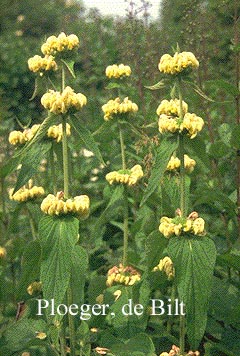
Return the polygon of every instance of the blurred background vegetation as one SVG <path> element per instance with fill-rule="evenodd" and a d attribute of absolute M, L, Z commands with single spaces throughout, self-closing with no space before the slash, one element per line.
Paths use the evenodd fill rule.
<path fill-rule="evenodd" d="M 28 70 L 27 63 L 28 58 L 40 53 L 39 46 L 49 35 L 57 35 L 63 31 L 67 34 L 74 33 L 80 38 L 80 47 L 75 66 L 76 78 L 74 89 L 85 94 L 89 100 L 83 115 L 87 126 L 98 143 L 107 167 L 101 167 L 95 158 L 86 152 L 83 142 L 75 139 L 70 142 L 72 150 L 72 194 L 83 192 L 91 196 L 92 214 L 88 221 L 83 223 L 82 239 L 89 252 L 92 271 L 105 272 L 119 258 L 118 248 L 121 244 L 121 227 L 116 213 L 113 220 L 106 220 L 97 237 L 93 227 L 111 197 L 111 190 L 106 185 L 104 176 L 107 172 L 119 167 L 121 160 L 119 153 L 118 137 L 111 127 L 101 129 L 103 118 L 101 107 L 113 94 L 105 88 L 108 82 L 105 76 L 105 66 L 116 63 L 130 64 L 133 74 L 126 84 L 126 95 L 139 105 L 139 110 L 135 130 L 128 135 L 128 162 L 143 164 L 146 174 L 141 190 L 145 187 L 151 166 L 153 155 L 158 143 L 156 109 L 162 99 L 169 98 L 169 88 L 154 92 L 145 87 L 160 82 L 161 76 L 157 67 L 161 56 L 165 53 L 173 54 L 178 44 L 182 51 L 192 51 L 200 61 L 199 72 L 195 74 L 196 90 L 185 91 L 184 98 L 188 102 L 190 112 L 194 112 L 205 120 L 205 131 L 190 145 L 189 154 L 198 161 L 198 166 L 192 175 L 191 192 L 191 208 L 201 211 L 208 224 L 209 235 L 215 240 L 219 254 L 217 272 L 222 278 L 230 277 L 233 284 L 239 288 L 240 258 L 240 102 L 239 90 L 240 70 L 239 54 L 240 50 L 240 5 L 238 0 L 162 0 L 159 4 L 159 13 L 157 19 L 151 19 L 148 12 L 150 4 L 143 0 L 141 8 L 127 0 L 128 10 L 125 17 L 102 16 L 97 9 L 86 9 L 87 1 L 61 0 L 1 0 L 0 29 L 0 169 L 14 153 L 8 142 L 8 133 L 41 122 L 44 114 L 40 99 L 46 88 L 40 88 L 38 96 L 30 100 L 34 90 L 35 76 Z M 31 232 L 26 214 L 7 199 L 7 188 L 15 183 L 15 175 L 1 179 L 0 197 L 1 203 L 1 229 L 0 244 L 8 249 L 7 274 L 3 272 L 4 263 L 0 268 L 0 300 L 13 302 L 12 309 L 15 314 L 16 287 L 20 272 L 20 263 L 22 252 Z M 160 213 L 174 214 L 174 208 L 168 200 L 168 193 L 163 191 L 164 205 L 156 192 L 149 200 L 148 205 L 136 212 L 136 205 L 132 209 L 132 235 L 138 238 L 138 242 L 132 239 L 132 264 L 139 264 L 143 240 L 137 233 L 138 227 L 143 226 L 143 234 L 147 235 L 158 228 Z M 51 192 L 45 161 L 38 181 Z M 35 209 L 32 213 L 37 220 Z M 216 309 L 215 313 L 222 312 Z"/>

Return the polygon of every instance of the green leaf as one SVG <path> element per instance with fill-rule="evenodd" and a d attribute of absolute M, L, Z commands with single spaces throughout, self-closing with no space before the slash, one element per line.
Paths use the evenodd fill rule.
<path fill-rule="evenodd" d="M 209 80 L 205 82 L 205 85 L 207 85 L 209 84 L 214 86 L 218 88 L 218 89 L 222 89 L 226 91 L 226 92 L 230 94 L 234 97 L 238 96 L 240 93 L 237 87 L 237 86 L 234 85 L 222 79 L 217 79 L 219 80 Z"/>
<path fill-rule="evenodd" d="M 56 119 L 56 115 L 51 115 L 45 119 L 39 128 L 35 136 L 20 149 L 16 150 L 14 155 L 1 170 L 0 177 L 4 177 L 8 175 L 14 170 L 16 169 L 18 165 L 22 162 L 32 146 L 33 145 L 40 141 L 46 134 L 49 127 L 54 124 L 57 124 L 58 122 Z"/>
<path fill-rule="evenodd" d="M 80 121 L 82 120 L 74 115 L 72 116 L 71 116 L 69 120 L 71 125 L 76 131 L 79 136 L 82 140 L 86 146 L 86 148 L 93 152 L 102 164 L 106 165 L 105 164 L 100 151 L 95 140 L 94 139 L 91 132 L 86 128 L 86 124 Z"/>
<path fill-rule="evenodd" d="M 112 216 L 114 212 L 116 207 L 120 205 L 120 203 L 123 199 L 124 195 L 124 186 L 122 185 L 117 185 L 113 191 L 111 197 L 111 198 L 107 206 L 99 218 L 95 226 L 95 229 L 97 232 L 101 225 L 102 225 L 106 222 L 109 221 Z"/>
<path fill-rule="evenodd" d="M 28 318 L 22 318 L 16 322 L 12 323 L 5 333 L 4 336 L 6 344 L 6 350 L 3 346 L 4 352 L 1 354 L 7 356 L 16 355 L 15 352 L 19 351 L 23 351 L 26 347 L 28 343 L 29 343 L 33 340 L 37 340 L 36 337 L 36 332 L 46 332 L 46 324 L 44 320 L 40 319 L 36 320 Z"/>
<path fill-rule="evenodd" d="M 73 60 L 69 59 L 64 59 L 66 60 L 61 59 L 61 62 L 64 63 L 64 64 L 74 79 L 75 77 L 76 79 L 76 76 L 74 70 L 74 64 L 75 62 Z"/>
<path fill-rule="evenodd" d="M 159 231 L 156 230 L 151 233 L 146 239 L 146 243 L 145 247 L 146 255 L 145 259 L 147 267 L 149 272 L 158 264 L 163 254 L 163 252 L 166 247 L 169 241 L 165 238 L 163 238 Z"/>
<path fill-rule="evenodd" d="M 157 83 L 151 86 L 145 86 L 145 88 L 152 90 L 156 90 L 161 89 L 165 87 L 165 82 L 166 81 L 162 80 Z"/>
<path fill-rule="evenodd" d="M 42 258 L 40 279 L 43 284 L 43 291 L 44 299 L 49 300 L 54 299 L 55 305 L 59 305 L 63 302 L 65 294 L 69 284 L 72 266 L 72 257 L 74 246 L 78 240 L 79 220 L 71 216 L 61 217 L 45 216 L 40 220 L 39 229 L 39 235 L 42 248 Z"/>
<path fill-rule="evenodd" d="M 84 292 L 85 282 L 88 266 L 88 255 L 86 251 L 82 246 L 76 245 L 73 250 L 72 257 L 72 266 L 71 281 L 71 285 L 73 297 L 73 303 L 79 304 L 83 304 L 84 302 Z"/>
<path fill-rule="evenodd" d="M 143 333 L 138 333 L 138 334 L 130 339 L 125 343 L 121 343 L 113 345 L 110 350 L 112 354 L 119 356 L 127 356 L 125 355 L 132 356 L 155 356 L 155 349 L 154 345 L 152 341 L 147 334 Z"/>
<path fill-rule="evenodd" d="M 240 124 L 237 124 L 233 125 L 231 141 L 231 145 L 237 150 L 240 150 L 240 138 L 239 140 L 240 134 Z"/>
<path fill-rule="evenodd" d="M 40 274 L 40 267 L 41 251 L 41 247 L 39 241 L 35 240 L 36 241 L 32 241 L 27 245 L 23 255 L 22 264 L 22 272 L 17 293 L 17 299 L 20 300 L 24 300 L 27 292 L 27 287 L 33 282 L 37 280 L 39 280 Z"/>
<path fill-rule="evenodd" d="M 35 79 L 35 83 L 34 90 L 32 96 L 29 100 L 30 101 L 31 101 L 37 96 L 39 87 L 39 83 L 41 79 L 38 75 Z"/>
<path fill-rule="evenodd" d="M 233 268 L 238 271 L 240 271 L 240 255 L 235 255 L 232 253 L 224 253 L 226 254 L 218 255 L 217 258 L 217 262 L 221 265 L 228 267 Z"/>
<path fill-rule="evenodd" d="M 173 152 L 177 149 L 178 143 L 176 137 L 169 137 L 171 138 L 167 138 L 163 139 L 160 145 L 157 149 L 154 165 L 153 166 L 151 175 L 140 206 L 142 206 L 147 200 L 154 191 L 159 187 L 160 183 L 160 182 L 165 171 L 170 158 Z"/>
<path fill-rule="evenodd" d="M 13 194 L 14 193 L 30 180 L 29 179 L 33 177 L 35 173 L 37 173 L 42 159 L 50 149 L 52 144 L 48 141 L 43 141 L 31 147 L 30 148 L 23 160 L 21 169 L 18 175 L 17 181 L 14 190 Z"/>
<path fill-rule="evenodd" d="M 112 82 L 108 84 L 105 88 L 105 89 L 109 90 L 117 88 L 117 89 L 122 87 L 121 86 L 120 84 L 115 82 Z"/>
<path fill-rule="evenodd" d="M 194 237 L 190 238 L 180 237 L 175 237 L 170 239 L 167 251 L 169 256 L 172 260 L 176 271 L 176 284 L 180 301 L 185 304 L 186 316 L 186 329 L 191 348 L 197 349 L 205 331 L 207 319 L 208 302 L 210 297 L 213 272 L 216 258 L 216 251 L 215 246 L 212 240 L 206 237 Z"/>

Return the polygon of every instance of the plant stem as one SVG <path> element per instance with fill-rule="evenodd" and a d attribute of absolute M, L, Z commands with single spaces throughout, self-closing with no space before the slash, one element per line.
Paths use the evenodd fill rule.
<path fill-rule="evenodd" d="M 26 205 L 26 209 L 29 219 L 30 226 L 33 239 L 34 240 L 38 239 L 37 238 L 37 232 L 34 220 L 31 212 L 28 206 L 29 205 Z"/>
<path fill-rule="evenodd" d="M 185 217 L 186 213 L 186 200 L 185 181 L 185 176 L 184 157 L 184 137 L 180 132 L 179 137 L 179 148 L 180 168 L 180 209 L 183 217 Z M 181 87 L 181 80 L 179 77 L 178 83 L 179 103 L 180 112 L 179 113 L 179 118 L 181 122 L 183 119 L 183 101 Z"/>
<path fill-rule="evenodd" d="M 175 283 L 174 282 L 171 288 L 171 310 L 173 310 L 174 303 L 175 299 L 176 289 Z M 173 321 L 173 315 L 171 315 L 168 320 L 167 323 L 167 331 L 170 335 L 171 334 Z"/>
<path fill-rule="evenodd" d="M 179 146 L 180 170 L 180 205 L 181 215 L 186 218 L 186 201 L 185 176 L 184 155 L 184 135 L 180 133 L 179 136 Z M 185 343 L 185 317 L 184 315 L 180 315 L 180 336 L 179 334 L 180 342 L 180 355 L 184 355 Z M 181 86 L 181 78 L 179 78 L 178 82 L 179 104 L 179 117 L 180 121 L 182 121 L 184 116 L 183 107 L 183 102 Z"/>
<path fill-rule="evenodd" d="M 68 159 L 68 151 L 67 140 L 66 125 L 66 121 L 67 117 L 66 116 L 62 116 L 62 127 L 63 133 L 62 142 L 63 164 L 64 187 L 64 196 L 67 200 L 69 197 L 69 180 Z M 74 317 L 69 312 L 68 317 L 69 330 L 70 342 L 70 354 L 71 356 L 75 356 L 75 332 Z M 67 291 L 67 299 L 68 305 L 72 305 L 72 296 L 71 283 L 70 281 Z M 63 66 L 62 68 L 62 91 L 64 90 L 65 86 L 65 71 Z"/>
<path fill-rule="evenodd" d="M 69 332 L 70 338 L 70 354 L 71 356 L 75 356 L 75 338 L 76 340 L 75 336 L 75 332 L 74 317 L 68 313 Z M 72 294 L 71 285 L 71 281 L 70 283 L 67 292 L 67 299 L 69 307 L 71 304 L 72 306 L 73 301 Z"/>
<path fill-rule="evenodd" d="M 185 351 L 185 317 L 184 315 L 180 315 L 180 355 L 183 356 Z"/>
<path fill-rule="evenodd" d="M 62 140 L 63 159 L 63 166 L 64 184 L 64 196 L 67 200 L 69 196 L 69 181 L 68 162 L 68 150 L 67 143 L 66 124 L 66 117 L 63 117 L 62 122 L 63 137 Z"/>
<path fill-rule="evenodd" d="M 127 264 L 128 256 L 128 197 L 127 186 L 124 185 L 124 197 L 123 216 L 123 227 L 124 231 L 123 252 L 123 264 L 124 268 Z M 124 171 L 127 167 L 126 166 L 126 160 L 125 149 L 123 133 L 120 122 L 119 125 L 119 133 L 121 150 L 122 164 L 122 168 Z"/>
<path fill-rule="evenodd" d="M 180 134 L 179 137 L 179 147 L 178 145 L 179 150 L 180 168 L 180 208 L 182 216 L 185 217 L 186 213 L 186 201 L 185 182 L 185 177 L 184 158 L 184 136 Z"/>
<path fill-rule="evenodd" d="M 124 186 L 124 207 L 123 205 L 124 210 L 123 215 L 124 213 L 124 217 L 123 226 L 124 232 L 123 251 L 123 265 L 124 267 L 127 266 L 128 258 L 128 201 L 127 186 Z"/>
<path fill-rule="evenodd" d="M 122 165 L 122 169 L 126 169 L 126 158 L 125 151 L 124 140 L 122 128 L 121 129 L 121 125 L 119 122 L 119 131 L 120 143 L 121 149 Z"/>
<path fill-rule="evenodd" d="M 53 145 L 50 150 L 50 151 L 49 155 L 50 153 L 49 159 L 50 163 L 51 177 L 53 187 L 53 191 L 54 195 L 57 193 L 56 180 L 55 161 L 54 163 L 54 154 Z"/>

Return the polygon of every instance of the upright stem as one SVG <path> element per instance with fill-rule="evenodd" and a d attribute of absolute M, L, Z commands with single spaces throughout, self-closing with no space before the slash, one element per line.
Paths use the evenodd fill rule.
<path fill-rule="evenodd" d="M 67 143 L 66 124 L 66 117 L 63 117 L 62 122 L 63 137 L 62 140 L 63 159 L 63 166 L 64 184 L 64 196 L 67 200 L 69 197 L 69 181 L 68 162 L 68 150 Z"/>
<path fill-rule="evenodd" d="M 121 124 L 119 124 L 119 131 L 120 143 L 121 149 L 122 165 L 122 169 L 126 169 L 126 161 L 125 148 L 124 143 L 123 132 L 121 126 Z"/>
<path fill-rule="evenodd" d="M 128 233 L 129 235 L 128 228 L 128 201 L 127 186 L 124 186 L 124 192 L 123 221 L 124 236 L 123 247 L 123 266 L 127 266 L 128 254 Z M 127 167 L 126 166 L 126 160 L 125 149 L 123 133 L 120 122 L 119 125 L 119 133 L 121 150 L 122 164 L 122 168 L 124 171 Z"/>
<path fill-rule="evenodd" d="M 180 168 L 180 208 L 182 216 L 185 217 L 186 213 L 186 201 L 185 182 L 185 177 L 184 158 L 184 136 L 180 134 L 179 137 L 179 150 Z"/>
<path fill-rule="evenodd" d="M 50 153 L 49 159 L 50 163 L 51 177 L 53 187 L 53 191 L 54 195 L 57 193 L 56 180 L 56 174 L 54 158 L 54 152 L 53 147 L 51 147 L 50 151 L 49 155 Z"/>
<path fill-rule="evenodd" d="M 180 207 L 181 213 L 183 217 L 186 217 L 186 201 L 185 176 L 184 155 L 184 135 L 180 133 L 179 136 L 179 146 L 180 170 Z M 185 343 L 185 317 L 184 315 L 180 315 L 180 355 L 184 355 Z M 179 118 L 182 122 L 184 116 L 183 109 L 183 102 L 181 86 L 181 78 L 179 78 L 178 82 L 179 104 L 180 107 Z"/>
<path fill-rule="evenodd" d="M 181 134 L 179 134 L 179 148 L 180 168 L 180 207 L 183 218 L 186 214 L 186 198 L 185 200 L 186 195 L 185 186 L 185 176 L 184 157 L 184 136 Z M 179 79 L 178 83 L 179 101 L 179 105 L 180 109 L 179 118 L 181 120 L 183 120 L 183 101 L 181 87 L 181 79 Z"/>
<path fill-rule="evenodd" d="M 124 232 L 123 251 L 123 265 L 124 267 L 127 266 L 128 258 L 128 201 L 127 186 L 124 186 L 124 211 L 123 215 L 124 214 L 123 218 L 124 218 L 123 224 Z"/>
<path fill-rule="evenodd" d="M 180 355 L 183 356 L 185 351 L 185 317 L 184 315 L 180 315 Z"/>
<path fill-rule="evenodd" d="M 62 142 L 63 164 L 64 187 L 64 196 L 67 200 L 69 197 L 69 180 L 68 159 L 68 150 L 67 141 L 66 124 L 66 120 L 67 120 L 66 116 L 62 116 L 62 127 L 63 133 Z M 74 316 L 69 313 L 68 314 L 69 333 L 70 337 L 70 354 L 71 356 L 75 356 L 75 333 Z M 67 291 L 67 299 L 68 305 L 72 305 L 72 296 L 71 283 L 70 281 Z M 65 71 L 63 66 L 62 71 L 62 91 L 64 90 L 65 86 Z"/>

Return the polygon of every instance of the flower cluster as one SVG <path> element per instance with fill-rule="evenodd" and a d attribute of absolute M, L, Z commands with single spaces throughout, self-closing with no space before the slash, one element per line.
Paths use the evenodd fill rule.
<path fill-rule="evenodd" d="M 180 115 L 180 100 L 175 98 L 176 99 L 166 100 L 166 99 L 161 102 L 156 111 L 157 115 L 159 116 L 162 114 L 169 116 L 179 117 Z M 186 102 L 182 101 L 182 114 L 185 115 L 188 111 L 188 105 Z"/>
<path fill-rule="evenodd" d="M 40 124 L 36 124 L 29 128 L 25 129 L 23 132 L 14 130 L 9 135 L 9 143 L 13 145 L 22 144 L 24 144 L 32 139 L 35 135 L 40 126 Z M 60 125 L 56 125 L 50 126 L 47 132 L 47 137 L 55 139 L 59 143 L 62 139 L 63 132 L 62 128 L 62 124 L 58 124 Z M 67 122 L 66 127 L 66 132 L 67 136 L 70 136 L 71 132 L 71 128 L 69 124 Z"/>
<path fill-rule="evenodd" d="M 179 169 L 181 164 L 180 160 L 178 157 L 172 156 L 171 157 L 168 163 L 166 170 L 169 171 L 175 171 Z M 186 170 L 190 173 L 192 172 L 196 164 L 196 162 L 195 160 L 190 158 L 188 155 L 184 154 L 184 166 Z"/>
<path fill-rule="evenodd" d="M 199 217 L 197 212 L 193 212 L 186 218 L 179 216 L 177 216 L 174 218 L 165 217 L 165 216 L 160 219 L 160 223 L 159 230 L 164 236 L 164 237 L 168 238 L 174 235 L 178 236 L 185 233 L 191 233 L 195 235 L 198 235 L 203 236 L 205 232 L 204 228 L 205 226 L 205 220 Z"/>
<path fill-rule="evenodd" d="M 22 144 L 24 144 L 32 139 L 35 135 L 40 126 L 39 124 L 35 124 L 30 128 L 25 129 L 23 132 L 15 130 L 9 133 L 9 143 L 13 145 Z"/>
<path fill-rule="evenodd" d="M 199 67 L 199 63 L 198 61 L 192 52 L 182 52 L 180 53 L 176 52 L 172 58 L 172 56 L 168 54 L 164 54 L 160 59 L 160 61 L 158 67 L 161 73 L 162 72 L 168 74 L 175 75 L 180 73 L 185 70 L 190 68 L 191 69 L 197 68 Z"/>
<path fill-rule="evenodd" d="M 51 126 L 48 130 L 47 135 L 49 138 L 52 138 L 56 140 L 56 142 L 60 142 L 62 140 L 63 134 L 62 124 L 58 124 L 60 125 L 55 125 Z M 67 122 L 66 124 L 66 135 L 69 136 L 71 135 L 71 127 Z"/>
<path fill-rule="evenodd" d="M 0 259 L 2 259 L 6 258 L 7 254 L 7 252 L 5 248 L 0 246 Z"/>
<path fill-rule="evenodd" d="M 85 218 L 88 217 L 89 213 L 89 209 L 90 203 L 89 197 L 87 195 L 83 195 L 77 196 L 71 199 L 64 199 L 64 193 L 59 191 L 56 195 L 50 194 L 42 201 L 41 205 L 41 209 L 45 214 L 52 215 L 64 215 L 68 214 L 75 215 L 81 218 Z"/>
<path fill-rule="evenodd" d="M 118 65 L 114 64 L 107 67 L 105 72 L 107 77 L 110 78 L 119 78 L 125 76 L 130 76 L 131 74 L 131 69 L 128 65 L 124 65 L 122 64 Z"/>
<path fill-rule="evenodd" d="M 17 192 L 13 194 L 14 190 L 12 187 L 9 192 L 9 198 L 14 201 L 21 202 L 25 202 L 32 199 L 36 198 L 41 197 L 45 194 L 44 188 L 40 186 L 32 186 L 32 181 L 31 183 L 30 181 L 28 189 L 26 186 L 24 186 L 17 191 Z"/>
<path fill-rule="evenodd" d="M 175 268 L 174 270 L 172 259 L 171 261 L 170 257 L 167 256 L 165 257 L 159 261 L 159 263 L 153 270 L 154 272 L 159 270 L 160 271 L 164 271 L 166 274 L 168 278 L 168 280 L 171 280 L 175 275 Z"/>
<path fill-rule="evenodd" d="M 118 268 L 118 266 L 116 266 L 112 267 L 108 272 L 108 276 L 107 278 L 106 285 L 110 287 L 114 284 L 121 284 L 130 286 L 134 284 L 140 280 L 141 276 L 139 272 L 132 267 L 128 266 L 124 267 L 121 263 Z"/>
<path fill-rule="evenodd" d="M 55 55 L 57 52 L 70 51 L 74 49 L 79 47 L 79 40 L 77 36 L 73 34 L 72 34 L 68 36 L 63 32 L 58 35 L 58 37 L 54 36 L 50 36 L 46 41 L 41 47 L 41 50 L 44 55 Z"/>
<path fill-rule="evenodd" d="M 38 55 L 35 55 L 35 56 L 28 59 L 28 64 L 29 70 L 35 73 L 39 71 L 42 76 L 42 72 L 47 71 L 56 71 L 58 68 L 57 64 L 55 61 L 53 56 L 51 55 L 45 55 L 45 57 L 42 57 Z"/>
<path fill-rule="evenodd" d="M 111 172 L 106 175 L 106 179 L 109 183 L 110 184 L 116 183 L 127 184 L 128 186 L 132 186 L 136 184 L 143 176 L 143 173 L 142 168 L 140 165 L 136 165 L 129 170 L 123 170 L 115 171 Z"/>
<path fill-rule="evenodd" d="M 158 124 L 159 126 L 159 132 L 162 133 L 168 132 L 172 133 L 176 133 L 187 132 L 187 135 L 192 139 L 201 131 L 204 125 L 204 122 L 202 118 L 193 113 L 186 113 L 183 118 L 183 120 L 181 120 L 177 117 L 172 117 L 165 114 L 160 115 Z"/>
<path fill-rule="evenodd" d="M 27 291 L 28 294 L 31 295 L 38 293 L 42 291 L 42 284 L 43 283 L 39 282 L 36 281 L 32 283 L 28 286 Z"/>
<path fill-rule="evenodd" d="M 46 109 L 55 114 L 64 114 L 68 112 L 70 110 L 74 111 L 78 111 L 87 103 L 87 99 L 86 96 L 80 93 L 75 93 L 73 89 L 71 87 L 67 86 L 62 92 L 54 91 L 55 90 L 50 90 L 42 96 L 41 101 L 41 102 L 45 109 Z"/>
<path fill-rule="evenodd" d="M 123 114 L 131 112 L 137 112 L 138 110 L 138 106 L 126 97 L 121 103 L 121 101 L 119 97 L 117 97 L 117 98 L 113 100 L 114 99 L 109 100 L 107 103 L 102 106 L 102 109 L 104 113 L 104 120 L 108 121 L 109 120 L 113 119 L 113 116 L 117 114 Z"/>

